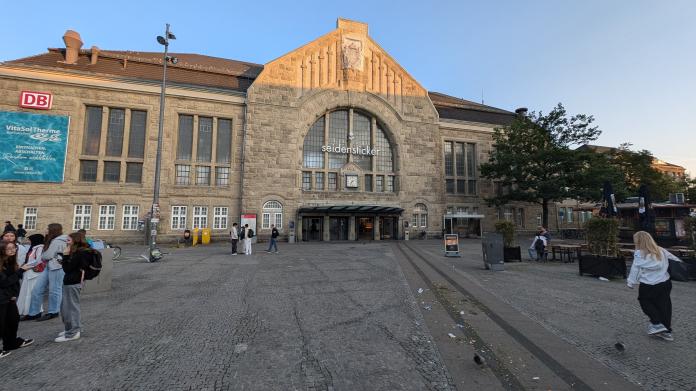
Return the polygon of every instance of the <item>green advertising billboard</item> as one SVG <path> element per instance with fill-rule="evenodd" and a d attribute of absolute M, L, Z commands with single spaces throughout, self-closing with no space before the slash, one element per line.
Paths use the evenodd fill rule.
<path fill-rule="evenodd" d="M 0 181 L 33 182 L 63 182 L 69 126 L 69 116 L 36 114 L 21 112 L 0 112 Z"/>

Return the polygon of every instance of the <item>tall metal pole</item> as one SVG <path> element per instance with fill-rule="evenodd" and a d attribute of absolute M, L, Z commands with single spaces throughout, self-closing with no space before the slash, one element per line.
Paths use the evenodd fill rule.
<path fill-rule="evenodd" d="M 168 43 L 170 35 L 169 29 L 170 25 L 166 23 L 166 29 L 164 37 L 163 75 L 160 98 L 159 119 L 159 123 L 157 143 L 153 200 L 151 208 L 149 246 L 149 259 L 151 263 L 157 260 L 153 254 L 156 248 L 156 242 L 157 228 L 159 221 L 159 205 L 160 183 L 161 159 L 161 155 L 163 140 L 164 114 L 166 85 L 166 78 L 168 58 Z"/>

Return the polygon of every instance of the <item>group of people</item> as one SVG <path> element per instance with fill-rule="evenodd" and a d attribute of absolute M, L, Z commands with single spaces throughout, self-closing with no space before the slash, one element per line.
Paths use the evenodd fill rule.
<path fill-rule="evenodd" d="M 36 233 L 25 238 L 26 232 L 15 228 L 7 221 L 0 242 L 0 327 L 3 345 L 0 357 L 5 357 L 13 350 L 31 345 L 34 340 L 17 337 L 19 321 L 47 321 L 61 316 L 64 328 L 53 341 L 64 342 L 79 339 L 81 330 L 80 295 L 85 273 L 92 255 L 84 231 L 64 235 L 62 225 L 55 223 L 49 224 L 45 235 Z M 48 294 L 48 309 L 44 312 L 44 297 Z"/>
<path fill-rule="evenodd" d="M 238 245 L 240 240 L 242 240 L 243 246 L 244 255 L 252 255 L 252 245 L 251 241 L 255 234 L 253 230 L 246 224 L 240 228 L 236 222 L 232 226 L 230 233 L 232 255 L 238 255 Z M 271 223 L 271 235 L 268 249 L 265 251 L 269 253 L 273 252 L 278 254 L 277 239 L 279 236 L 279 232 L 275 225 Z"/>

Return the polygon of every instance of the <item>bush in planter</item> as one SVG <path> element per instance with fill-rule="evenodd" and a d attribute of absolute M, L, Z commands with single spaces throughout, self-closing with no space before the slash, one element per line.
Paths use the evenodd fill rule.
<path fill-rule="evenodd" d="M 499 221 L 495 223 L 495 231 L 503 235 L 504 247 L 514 247 L 515 227 L 514 223 L 505 220 L 503 221 Z"/>
<path fill-rule="evenodd" d="M 586 221 L 585 226 L 588 248 L 590 252 L 595 255 L 600 255 L 614 257 L 618 256 L 618 246 L 619 222 L 617 219 L 596 217 Z"/>

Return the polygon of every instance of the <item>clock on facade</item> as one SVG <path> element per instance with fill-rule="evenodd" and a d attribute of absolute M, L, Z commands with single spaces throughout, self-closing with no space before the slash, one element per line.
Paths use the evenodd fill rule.
<path fill-rule="evenodd" d="M 356 175 L 346 175 L 346 187 L 349 188 L 357 188 L 358 186 L 358 176 Z"/>

